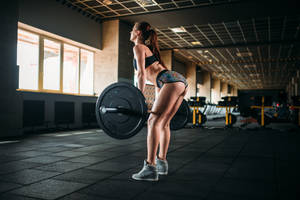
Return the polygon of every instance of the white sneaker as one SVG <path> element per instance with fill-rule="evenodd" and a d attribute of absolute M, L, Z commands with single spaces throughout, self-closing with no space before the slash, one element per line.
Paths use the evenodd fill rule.
<path fill-rule="evenodd" d="M 168 164 L 167 160 L 162 160 L 156 157 L 156 167 L 159 175 L 167 175 L 168 173 Z"/>
<path fill-rule="evenodd" d="M 141 171 L 137 173 L 132 175 L 132 178 L 136 180 L 153 181 L 158 181 L 158 172 L 156 167 L 154 166 L 149 165 L 146 161 L 145 159 L 144 161 L 144 165 Z"/>

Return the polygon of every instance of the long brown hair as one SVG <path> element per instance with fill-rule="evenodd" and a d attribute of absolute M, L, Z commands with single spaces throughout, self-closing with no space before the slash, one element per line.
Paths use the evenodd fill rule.
<path fill-rule="evenodd" d="M 167 68 L 161 58 L 160 51 L 158 43 L 157 34 L 155 30 L 151 28 L 150 24 L 147 22 L 138 22 L 134 24 L 137 30 L 141 31 L 142 40 L 145 45 L 149 48 L 158 60 L 161 65 L 165 68 L 167 69 Z"/>

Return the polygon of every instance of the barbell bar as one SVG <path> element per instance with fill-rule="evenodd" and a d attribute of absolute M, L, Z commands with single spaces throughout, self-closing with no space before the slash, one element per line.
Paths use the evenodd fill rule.
<path fill-rule="evenodd" d="M 148 109 L 145 100 L 145 98 L 140 90 L 133 85 L 129 83 L 121 82 L 117 82 L 112 84 L 105 88 L 98 98 L 96 103 L 96 107 L 95 111 L 98 125 L 101 127 L 106 134 L 116 139 L 127 139 L 132 137 L 138 133 L 143 127 L 149 116 Z M 176 130 L 180 129 L 184 127 L 188 121 L 188 117 L 190 113 L 190 110 L 187 102 L 184 99 L 182 103 L 175 116 L 172 119 L 170 125 L 171 130 Z"/>

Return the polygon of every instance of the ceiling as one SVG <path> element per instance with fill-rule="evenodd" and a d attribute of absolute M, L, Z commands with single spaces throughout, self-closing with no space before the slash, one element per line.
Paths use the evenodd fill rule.
<path fill-rule="evenodd" d="M 194 62 L 203 69 L 210 71 L 215 77 L 236 86 L 240 89 L 285 89 L 300 68 L 299 36 L 300 28 L 300 12 L 294 1 L 242 0 L 59 0 L 63 4 L 77 10 L 87 17 L 98 21 L 115 19 L 117 18 L 132 24 L 137 21 L 148 21 L 157 31 L 161 50 L 173 50 L 176 59 Z M 170 28 L 182 27 L 187 31 L 182 33 L 175 33 Z M 146 5 L 150 1 L 154 1 L 155 5 Z M 111 1 L 111 5 L 106 5 L 106 1 Z"/>

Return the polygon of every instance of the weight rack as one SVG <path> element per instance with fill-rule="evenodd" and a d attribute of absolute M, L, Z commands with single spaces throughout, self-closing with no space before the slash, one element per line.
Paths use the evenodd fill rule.
<path fill-rule="evenodd" d="M 272 105 L 272 97 L 270 96 L 264 97 L 266 96 L 256 96 L 254 100 L 254 104 L 261 104 L 259 105 L 254 105 L 249 108 L 254 109 L 261 109 L 261 127 L 265 127 L 265 116 L 264 112 L 265 113 L 264 109 L 267 108 L 272 108 L 271 103 Z"/>
<path fill-rule="evenodd" d="M 205 114 L 200 111 L 200 108 L 204 107 L 206 105 L 205 103 L 206 97 L 197 97 L 195 96 L 190 98 L 191 100 L 188 101 L 189 106 L 193 109 L 193 114 L 192 125 L 193 123 L 192 127 L 203 127 L 203 125 L 207 120 L 207 118 Z"/>
<path fill-rule="evenodd" d="M 236 116 L 234 116 L 231 112 L 231 108 L 237 108 L 238 101 L 238 97 L 234 96 L 228 97 L 230 96 L 225 96 L 227 97 L 222 97 L 223 101 L 219 101 L 218 104 L 217 108 L 225 108 L 225 127 L 231 128 L 236 121 Z"/>

